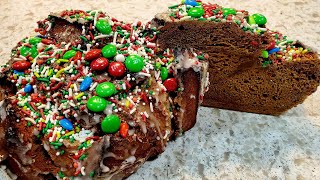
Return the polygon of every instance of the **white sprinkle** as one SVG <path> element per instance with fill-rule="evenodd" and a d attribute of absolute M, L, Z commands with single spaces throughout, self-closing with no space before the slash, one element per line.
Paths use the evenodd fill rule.
<path fill-rule="evenodd" d="M 117 44 L 116 43 L 118 32 L 115 32 L 114 35 L 113 40 L 113 44 Z"/>
<path fill-rule="evenodd" d="M 97 39 L 109 37 L 111 35 L 97 35 L 99 36 L 95 36 L 94 39 Z"/>
<path fill-rule="evenodd" d="M 138 75 L 147 76 L 147 77 L 151 77 L 151 75 L 147 73 L 139 72 Z"/>
<path fill-rule="evenodd" d="M 54 98 L 58 96 L 59 94 L 59 92 L 57 92 L 53 94 L 52 97 Z"/>
<path fill-rule="evenodd" d="M 36 121 L 35 123 L 34 119 L 26 117 L 25 120 L 26 120 L 32 123 L 32 124 L 36 124 Z"/>
<path fill-rule="evenodd" d="M 61 81 L 61 79 L 55 77 L 51 77 L 50 80 Z"/>
<path fill-rule="evenodd" d="M 70 111 L 70 109 L 68 109 L 64 111 L 63 114 L 68 114 Z"/>
<path fill-rule="evenodd" d="M 130 114 L 133 114 L 136 110 L 135 106 L 130 112 Z"/>
<path fill-rule="evenodd" d="M 149 114 L 145 111 L 144 110 L 144 115 L 147 117 L 145 118 L 149 118 Z"/>
<path fill-rule="evenodd" d="M 153 112 L 154 112 L 153 105 L 150 101 L 150 105 L 149 103 L 150 107 L 150 111 Z"/>
<path fill-rule="evenodd" d="M 96 81 L 95 83 L 93 83 L 89 90 L 89 91 L 93 91 L 96 87 L 98 84 Z"/>
<path fill-rule="evenodd" d="M 42 104 L 36 108 L 41 109 L 42 109 L 46 107 L 46 104 Z"/>
<path fill-rule="evenodd" d="M 73 92 L 71 88 L 68 89 L 69 96 L 73 96 Z"/>
<path fill-rule="evenodd" d="M 78 92 L 78 89 L 76 83 L 74 83 L 73 86 L 75 92 Z"/>

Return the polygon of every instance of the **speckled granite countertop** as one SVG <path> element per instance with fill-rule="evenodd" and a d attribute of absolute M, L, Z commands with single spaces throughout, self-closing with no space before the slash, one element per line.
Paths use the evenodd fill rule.
<path fill-rule="evenodd" d="M 199 108 L 198 121 L 195 127 L 174 142 L 171 142 L 165 152 L 157 159 L 146 163 L 133 175 L 128 179 L 226 179 L 320 179 L 320 89 L 302 104 L 279 117 L 275 117 L 208 108 Z M 11 48 L 22 38 L 33 33 L 37 20 L 45 18 L 49 12 L 67 9 L 100 9 L 108 12 L 112 16 L 127 21 L 133 21 L 137 19 L 150 20 L 154 14 L 164 11 L 168 5 L 177 3 L 179 1 L 159 0 L 150 1 L 138 0 L 107 0 L 99 1 L 73 0 L 65 1 L 59 0 L 51 1 L 31 0 L 27 1 L 21 0 L 0 0 L 0 22 L 2 26 L 0 30 L 0 62 L 6 61 L 9 57 Z M 320 51 L 320 0 L 272 0 L 254 1 L 218 0 L 210 2 L 222 4 L 223 6 L 249 10 L 252 13 L 258 12 L 264 14 L 268 19 L 268 27 L 282 32 L 292 39 L 298 39 L 315 49 Z"/>

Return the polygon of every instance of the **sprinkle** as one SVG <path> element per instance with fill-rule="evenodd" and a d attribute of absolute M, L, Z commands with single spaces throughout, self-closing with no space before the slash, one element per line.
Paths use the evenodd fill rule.
<path fill-rule="evenodd" d="M 149 106 L 150 104 L 150 111 L 153 112 L 154 112 L 153 105 L 150 101 Z"/>
<path fill-rule="evenodd" d="M 35 125 L 36 123 L 34 119 L 26 117 L 27 118 L 23 118 L 26 120 L 30 122 Z"/>
<path fill-rule="evenodd" d="M 57 72 L 55 76 L 58 78 L 61 74 L 62 73 L 64 72 L 64 68 L 61 69 Z"/>

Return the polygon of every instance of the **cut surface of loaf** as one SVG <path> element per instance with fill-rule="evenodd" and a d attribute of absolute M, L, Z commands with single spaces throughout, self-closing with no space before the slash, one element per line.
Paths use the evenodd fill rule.
<path fill-rule="evenodd" d="M 209 90 L 204 99 L 203 105 L 213 107 L 248 112 L 274 115 L 278 115 L 295 106 L 303 102 L 307 96 L 316 91 L 320 81 L 320 63 L 318 55 L 309 48 L 297 41 L 292 41 L 285 36 L 278 32 L 272 31 L 265 26 L 267 20 L 262 14 L 254 14 L 250 15 L 247 11 L 230 8 L 225 8 L 216 4 L 188 1 L 184 4 L 178 4 L 170 7 L 167 13 L 157 14 L 153 21 L 160 31 L 158 42 L 161 47 L 177 48 L 195 48 L 209 54 L 209 61 L 210 85 Z"/>
<path fill-rule="evenodd" d="M 156 46 L 158 32 L 150 23 L 144 24 L 140 22 L 130 24 L 111 18 L 101 11 L 89 11 L 71 10 L 52 14 L 44 20 L 38 22 L 39 28 L 35 30 L 39 35 L 22 39 L 12 51 L 12 56 L 9 62 L 1 68 L 1 78 L 7 83 L 1 83 L 1 97 L 4 113 L 0 120 L 0 150 L 1 162 L 7 165 L 9 169 L 21 179 L 58 179 L 79 177 L 88 178 L 99 178 L 122 179 L 136 171 L 147 159 L 155 157 L 164 151 L 168 141 L 193 127 L 195 123 L 198 105 L 207 87 L 207 63 L 202 52 L 191 49 L 184 51 L 169 49 L 161 49 Z"/>

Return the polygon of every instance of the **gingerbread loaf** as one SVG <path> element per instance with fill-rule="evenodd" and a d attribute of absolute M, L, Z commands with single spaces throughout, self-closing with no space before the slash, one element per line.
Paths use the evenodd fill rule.
<path fill-rule="evenodd" d="M 158 38 L 159 45 L 163 48 L 179 48 L 183 49 L 191 47 L 203 51 L 209 55 L 210 90 L 206 94 L 202 105 L 212 107 L 263 114 L 278 115 L 301 103 L 311 94 L 316 91 L 320 80 L 320 62 L 317 54 L 298 41 L 294 41 L 278 32 L 272 31 L 265 26 L 267 19 L 261 14 L 254 14 L 250 15 L 247 11 L 230 8 L 225 8 L 216 4 L 204 3 L 200 1 L 186 0 L 184 3 L 171 6 L 167 12 L 156 15 L 153 21 L 160 31 Z"/>
<path fill-rule="evenodd" d="M 23 38 L 12 51 L 12 56 L 9 62 L 1 68 L 1 84 L 2 108 L 3 114 L 0 120 L 0 162 L 4 164 L 20 179 L 72 179 L 76 177 L 122 179 L 136 171 L 147 159 L 155 157 L 164 151 L 168 141 L 194 126 L 199 102 L 209 83 L 200 83 L 207 81 L 207 60 L 197 58 L 206 54 L 195 50 L 183 52 L 178 52 L 171 49 L 159 49 L 156 45 L 157 29 L 151 26 L 150 22 L 146 24 L 139 22 L 130 24 L 114 19 L 99 11 L 89 11 L 71 10 L 52 14 L 44 20 L 38 22 L 37 36 Z M 185 67 L 185 62 L 191 66 Z"/>

